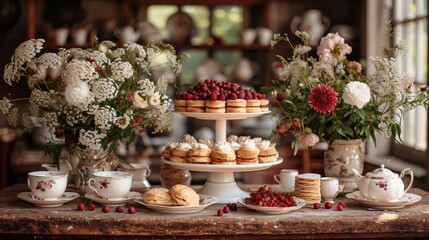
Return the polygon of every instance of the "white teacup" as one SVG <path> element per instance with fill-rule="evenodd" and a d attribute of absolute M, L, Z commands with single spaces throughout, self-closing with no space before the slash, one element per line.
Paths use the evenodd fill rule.
<path fill-rule="evenodd" d="M 286 191 L 291 192 L 293 192 L 295 189 L 295 176 L 299 175 L 298 174 L 298 170 L 294 169 L 281 169 L 280 172 L 280 174 L 274 175 L 274 180 L 282 186 L 280 187 Z"/>
<path fill-rule="evenodd" d="M 54 36 L 55 42 L 56 44 L 61 46 L 66 44 L 69 33 L 69 29 L 64 27 L 65 28 L 59 28 L 54 30 Z"/>
<path fill-rule="evenodd" d="M 67 181 L 68 173 L 57 171 L 37 171 L 28 173 L 27 183 L 33 194 L 35 196 L 40 199 L 45 200 L 57 200 L 65 192 L 67 185 Z"/>
<path fill-rule="evenodd" d="M 245 28 L 247 29 L 243 29 L 241 33 L 241 40 L 244 45 L 249 45 L 253 44 L 256 38 L 257 34 L 256 30 L 251 28 Z"/>
<path fill-rule="evenodd" d="M 96 172 L 93 174 L 93 178 L 89 178 L 88 183 L 89 187 L 97 193 L 101 197 L 108 200 L 119 200 L 125 197 L 129 192 L 131 188 L 133 174 L 128 172 L 116 171 L 103 171 L 101 172 Z"/>
<path fill-rule="evenodd" d="M 114 35 L 123 43 L 131 42 L 135 42 L 139 39 L 140 35 L 140 33 L 136 31 L 135 30 L 132 26 L 126 26 L 122 28 L 118 28 L 114 30 Z"/>
<path fill-rule="evenodd" d="M 333 200 L 342 190 L 343 192 L 343 185 L 340 185 L 338 179 L 333 177 L 322 177 L 321 180 L 321 196 L 325 201 L 330 202 L 334 202 Z"/>
<path fill-rule="evenodd" d="M 271 40 L 273 36 L 273 31 L 271 29 L 267 28 L 262 28 L 262 27 L 257 29 L 257 33 L 258 43 L 261 45 L 269 45 Z"/>
<path fill-rule="evenodd" d="M 80 29 L 75 29 L 72 31 L 72 35 L 73 43 L 78 46 L 81 46 L 86 44 L 87 40 L 88 30 L 85 28 L 78 28 Z"/>

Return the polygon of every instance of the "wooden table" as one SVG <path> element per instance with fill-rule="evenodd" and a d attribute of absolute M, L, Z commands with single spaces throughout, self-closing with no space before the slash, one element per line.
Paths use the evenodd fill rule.
<path fill-rule="evenodd" d="M 16 198 L 16 194 L 29 190 L 23 183 L 9 187 L 0 191 L 0 239 L 17 239 L 44 238 L 67 239 L 124 239 L 149 238 L 166 239 L 190 237 L 194 239 L 213 239 L 217 238 L 248 239 L 284 239 L 323 238 L 327 239 L 340 238 L 366 238 L 387 237 L 404 239 L 429 238 L 429 193 L 416 188 L 411 191 L 423 197 L 422 201 L 416 204 L 402 209 L 381 211 L 370 211 L 346 198 L 337 198 L 336 201 L 344 201 L 347 205 L 343 212 L 332 209 L 319 209 L 305 208 L 282 215 L 268 215 L 252 211 L 240 206 L 237 211 L 219 217 L 216 215 L 217 209 L 222 208 L 224 204 L 215 204 L 200 212 L 189 214 L 170 214 L 154 212 L 135 202 L 130 203 L 125 207 L 134 206 L 138 209 L 136 214 L 118 213 L 113 210 L 109 213 L 102 213 L 100 205 L 96 204 L 96 211 L 77 211 L 76 207 L 79 202 L 90 203 L 82 196 L 60 207 L 52 208 L 39 208 Z"/>

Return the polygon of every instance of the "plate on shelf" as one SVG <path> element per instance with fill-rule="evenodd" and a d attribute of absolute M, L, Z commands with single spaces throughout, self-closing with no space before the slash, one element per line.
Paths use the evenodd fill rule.
<path fill-rule="evenodd" d="M 256 206 L 244 203 L 244 199 L 240 198 L 238 199 L 238 203 L 247 208 L 250 209 L 263 213 L 270 214 L 284 214 L 292 211 L 297 210 L 305 206 L 306 204 L 305 200 L 300 198 L 295 198 L 295 203 L 296 201 L 297 206 L 289 207 L 274 207 Z"/>
<path fill-rule="evenodd" d="M 99 196 L 95 193 L 87 193 L 85 194 L 85 198 L 89 199 L 101 204 L 102 205 L 110 207 L 122 206 L 136 198 L 141 197 L 142 194 L 138 192 L 130 191 L 124 198 L 116 200 L 111 200 L 105 199 Z"/>
<path fill-rule="evenodd" d="M 200 198 L 200 205 L 196 206 L 168 206 L 160 205 L 148 204 L 143 201 L 143 199 L 139 198 L 133 200 L 152 210 L 165 213 L 192 213 L 201 211 L 211 205 L 217 202 L 218 202 L 219 199 L 213 196 L 199 194 Z"/>
<path fill-rule="evenodd" d="M 403 208 L 406 206 L 414 204 L 421 200 L 422 198 L 421 196 L 411 193 L 406 193 L 400 198 L 396 200 L 392 201 L 384 202 L 369 200 L 365 198 L 361 195 L 360 191 L 357 191 L 344 195 L 348 198 L 359 203 L 364 206 L 377 209 L 394 209 Z"/>
<path fill-rule="evenodd" d="M 72 192 L 64 192 L 62 196 L 55 200 L 43 200 L 38 198 L 31 193 L 33 192 L 22 192 L 17 195 L 17 199 L 18 198 L 34 205 L 40 207 L 56 207 L 60 206 L 77 198 L 80 196 L 78 193 Z"/>
<path fill-rule="evenodd" d="M 271 113 L 271 111 L 266 111 L 268 112 L 250 113 L 206 113 L 186 112 L 178 112 L 185 116 L 190 117 L 192 117 L 203 120 L 237 120 L 260 116 L 269 113 Z"/>
<path fill-rule="evenodd" d="M 267 169 L 274 165 L 282 163 L 284 159 L 280 158 L 276 162 L 264 163 L 252 164 L 232 165 L 228 165 L 206 164 L 183 163 L 180 163 L 171 161 L 161 158 L 161 162 L 168 164 L 177 168 L 182 169 L 193 171 L 212 172 L 237 172 L 254 171 Z"/>

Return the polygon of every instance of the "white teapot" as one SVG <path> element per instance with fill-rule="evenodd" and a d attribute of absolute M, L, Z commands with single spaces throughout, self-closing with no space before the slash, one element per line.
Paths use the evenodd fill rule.
<path fill-rule="evenodd" d="M 402 196 L 409 190 L 412 185 L 414 177 L 412 171 L 408 168 L 404 169 L 399 175 L 386 168 L 381 164 L 380 168 L 376 169 L 372 172 L 367 173 L 366 176 L 361 176 L 356 169 L 352 169 L 356 183 L 357 183 L 360 192 L 363 197 L 369 200 L 378 201 L 390 201 L 398 199 Z M 405 174 L 409 174 L 411 176 L 411 180 L 407 188 L 404 191 L 404 184 L 402 180 Z"/>
<path fill-rule="evenodd" d="M 291 29 L 292 33 L 298 30 L 307 32 L 312 37 L 309 41 L 309 45 L 314 45 L 318 44 L 318 42 L 330 25 L 330 19 L 327 17 L 322 15 L 321 11 L 317 9 L 309 9 L 300 16 L 295 16 L 292 20 L 291 25 Z"/>

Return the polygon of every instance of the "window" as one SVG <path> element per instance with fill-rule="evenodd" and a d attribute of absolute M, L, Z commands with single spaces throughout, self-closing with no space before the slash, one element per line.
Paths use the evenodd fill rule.
<path fill-rule="evenodd" d="M 398 37 L 393 41 L 405 40 L 408 44 L 408 56 L 400 61 L 398 61 L 401 70 L 409 73 L 413 75 L 416 89 L 421 85 L 428 84 L 428 33 L 427 29 L 428 19 L 428 9 L 427 0 L 395 0 L 393 7 L 393 23 Z M 428 112 L 423 107 L 419 107 L 405 114 L 402 126 L 402 138 L 403 142 L 401 144 L 395 143 L 393 147 L 393 153 L 401 157 L 424 166 L 428 147 Z"/>

